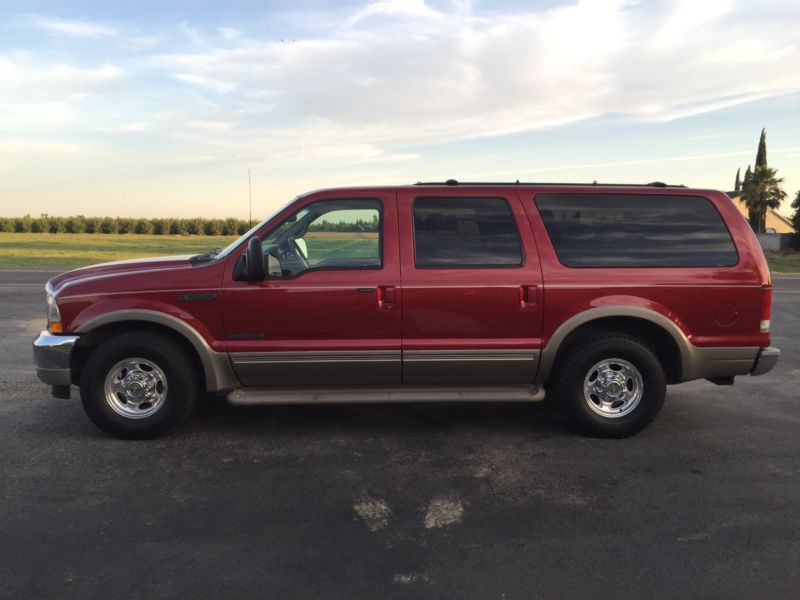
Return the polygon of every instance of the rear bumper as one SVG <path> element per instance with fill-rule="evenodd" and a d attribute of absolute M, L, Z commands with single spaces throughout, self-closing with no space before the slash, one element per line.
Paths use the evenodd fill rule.
<path fill-rule="evenodd" d="M 33 343 L 33 356 L 38 378 L 44 383 L 57 386 L 70 385 L 71 381 L 70 361 L 72 350 L 80 336 L 74 335 L 53 335 L 46 331 L 42 331 Z"/>
<path fill-rule="evenodd" d="M 761 348 L 758 353 L 750 373 L 752 376 L 762 375 L 770 371 L 776 364 L 780 356 L 780 349 L 769 346 L 771 347 Z"/>

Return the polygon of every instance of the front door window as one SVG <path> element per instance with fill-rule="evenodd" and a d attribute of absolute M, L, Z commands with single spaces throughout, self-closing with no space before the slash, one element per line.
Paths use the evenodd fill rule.
<path fill-rule="evenodd" d="M 277 225 L 263 240 L 264 253 L 278 260 L 282 277 L 293 278 L 311 270 L 330 269 L 380 269 L 382 265 L 382 231 L 381 202 L 369 199 L 352 200 L 333 200 L 317 202 L 306 206 Z"/>

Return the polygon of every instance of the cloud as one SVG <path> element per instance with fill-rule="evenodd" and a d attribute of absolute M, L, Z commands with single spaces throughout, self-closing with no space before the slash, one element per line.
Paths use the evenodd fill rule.
<path fill-rule="evenodd" d="M 40 64 L 30 60 L 18 54 L 6 57 L 0 56 L 0 74 L 3 84 L 0 88 L 0 102 L 12 103 L 39 102 L 56 103 L 61 102 L 66 103 L 86 95 L 107 89 L 122 78 L 123 74 L 119 68 L 110 64 L 86 68 L 64 63 Z"/>
<path fill-rule="evenodd" d="M 704 0 L 700 2 L 693 0 L 678 0 L 674 5 L 670 15 L 656 34 L 655 38 L 656 44 L 667 45 L 673 40 L 681 36 L 693 34 L 701 26 L 728 13 L 733 5 L 733 0 Z"/>
<path fill-rule="evenodd" d="M 31 15 L 30 20 L 31 24 L 36 28 L 52 35 L 76 39 L 101 40 L 111 40 L 117 43 L 120 47 L 133 50 L 142 50 L 154 47 L 160 43 L 161 37 L 153 35 L 144 35 L 134 32 L 121 30 L 118 26 L 99 21 L 82 19 L 65 19 L 41 15 Z"/>
<path fill-rule="evenodd" d="M 216 133 L 223 132 L 231 128 L 232 122 L 212 120 L 192 120 L 187 122 L 187 126 L 191 129 L 209 133 Z"/>
<path fill-rule="evenodd" d="M 231 40 L 235 39 L 240 36 L 240 31 L 234 28 L 228 27 L 220 27 L 217 31 L 223 38 L 227 40 Z"/>
<path fill-rule="evenodd" d="M 349 28 L 366 19 L 377 16 L 398 17 L 398 16 L 420 18 L 439 18 L 443 16 L 441 13 L 428 7 L 424 0 L 385 0 L 371 3 L 359 10 L 346 20 L 344 28 Z"/>
<path fill-rule="evenodd" d="M 800 76 L 793 66 L 800 62 L 793 24 L 744 6 L 737 14 L 728 0 L 712 0 L 689 20 L 686 0 L 667 3 L 659 9 L 621 0 L 583 1 L 547 9 L 525 9 L 512 14 L 477 14 L 467 5 L 459 4 L 450 15 L 431 8 L 421 0 L 373 2 L 344 19 L 341 27 L 293 42 L 237 38 L 233 47 L 208 47 L 198 51 L 160 56 L 157 61 L 183 82 L 230 96 L 254 112 L 266 102 L 290 124 L 325 123 L 330 131 L 355 130 L 357 141 L 376 144 L 410 144 L 444 141 L 546 128 L 609 114 L 621 114 L 640 121 L 668 121 L 800 89 Z M 758 77 L 746 77 L 740 68 L 758 69 Z M 759 53 L 737 51 L 740 44 Z"/>
<path fill-rule="evenodd" d="M 99 22 L 84 20 L 69 20 L 40 16 L 33 17 L 33 24 L 38 28 L 47 32 L 74 38 L 83 38 L 100 39 L 119 36 L 119 32 L 115 27 Z"/>
<path fill-rule="evenodd" d="M 107 64 L 91 68 L 83 68 L 64 63 L 48 64 L 39 64 L 20 54 L 14 54 L 0 57 L 0 129 L 15 131 L 52 131 L 54 126 L 64 126 L 79 121 L 82 116 L 76 105 L 79 100 L 109 91 L 124 77 L 122 71 L 113 65 Z"/>
<path fill-rule="evenodd" d="M 61 122 L 79 122 L 107 131 L 139 130 L 185 148 L 187 160 L 194 156 L 203 161 L 261 161 L 279 166 L 318 164 L 394 163 L 416 160 L 419 146 L 549 128 L 609 115 L 639 122 L 662 123 L 800 90 L 800 55 L 792 3 L 772 0 L 767 10 L 745 3 L 711 0 L 699 7 L 684 0 L 643 3 L 632 0 L 576 0 L 561 4 L 518 3 L 501 11 L 483 4 L 460 1 L 427 3 L 423 0 L 383 0 L 352 9 L 338 7 L 308 19 L 271 15 L 274 23 L 290 23 L 291 32 L 282 42 L 278 28 L 177 23 L 170 31 L 134 31 L 134 25 L 37 17 L 36 26 L 54 35 L 76 38 L 114 40 L 117 46 L 145 49 L 134 60 L 120 63 L 83 56 L 66 57 L 55 64 L 35 57 L 0 57 L 0 119 L 33 123 L 37 111 L 50 107 Z M 124 79 L 136 82 L 115 112 L 109 108 L 101 115 L 81 108 L 76 100 L 102 95 Z M 173 115 L 170 119 L 156 120 L 155 110 Z"/>

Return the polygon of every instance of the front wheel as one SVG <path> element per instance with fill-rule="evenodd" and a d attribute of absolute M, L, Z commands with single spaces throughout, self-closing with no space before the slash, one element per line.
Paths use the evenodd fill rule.
<path fill-rule="evenodd" d="M 641 431 L 655 418 L 664 402 L 666 387 L 664 370 L 654 352 L 644 343 L 635 337 L 619 334 L 597 334 L 578 343 L 558 368 L 553 387 L 555 394 L 573 421 L 587 434 L 599 437 L 625 437 Z"/>
<path fill-rule="evenodd" d="M 114 337 L 99 345 L 90 356 L 81 374 L 80 386 L 82 403 L 87 414 L 96 426 L 115 437 L 130 439 L 149 438 L 162 434 L 188 417 L 194 406 L 198 392 L 198 376 L 187 353 L 181 345 L 165 335 L 145 332 L 129 332 Z"/>

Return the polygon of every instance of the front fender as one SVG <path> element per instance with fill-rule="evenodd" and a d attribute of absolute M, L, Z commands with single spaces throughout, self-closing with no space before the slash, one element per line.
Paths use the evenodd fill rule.
<path fill-rule="evenodd" d="M 128 309 L 114 310 L 93 316 L 89 315 L 83 319 L 76 319 L 75 331 L 80 334 L 87 333 L 98 328 L 111 324 L 144 322 L 153 323 L 172 330 L 189 342 L 196 352 L 204 368 L 207 391 L 216 391 L 241 387 L 238 379 L 233 371 L 227 353 L 214 351 L 207 342 L 203 335 L 193 325 L 173 314 L 149 309 Z"/>

